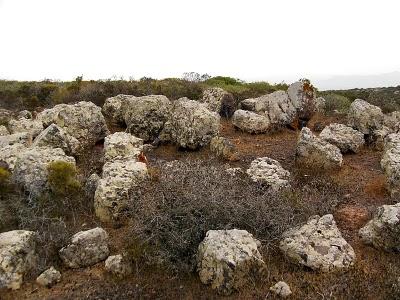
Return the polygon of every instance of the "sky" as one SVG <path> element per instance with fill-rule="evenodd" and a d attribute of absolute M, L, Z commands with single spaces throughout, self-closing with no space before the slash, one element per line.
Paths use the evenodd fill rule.
<path fill-rule="evenodd" d="M 45 79 L 70 80 L 81 75 L 86 79 L 100 79 L 119 77 L 139 79 L 144 76 L 156 78 L 181 77 L 184 72 L 194 72 L 235 77 L 248 81 L 265 80 L 272 82 L 289 82 L 305 77 L 320 83 L 339 76 L 358 81 L 354 77 L 392 73 L 400 71 L 400 41 L 399 37 L 400 19 L 400 1 L 396 0 L 322 0 L 279 0 L 274 1 L 260 0 L 141 0 L 0 0 L 0 79 L 39 80 Z M 376 86 L 382 85 L 377 76 Z"/>

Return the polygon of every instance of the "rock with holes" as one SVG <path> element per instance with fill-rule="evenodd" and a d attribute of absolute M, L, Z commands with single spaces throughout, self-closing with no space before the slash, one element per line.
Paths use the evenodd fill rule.
<path fill-rule="evenodd" d="M 261 115 L 250 111 L 240 110 L 236 110 L 233 116 L 232 122 L 235 127 L 245 132 L 257 134 L 264 133 L 270 130 L 272 125 L 267 115 Z"/>
<path fill-rule="evenodd" d="M 289 286 L 286 282 L 282 281 L 280 281 L 271 287 L 270 286 L 270 291 L 272 292 L 279 297 L 283 298 L 287 298 L 288 297 L 292 294 L 291 290 Z"/>
<path fill-rule="evenodd" d="M 57 283 L 61 281 L 61 273 L 52 266 L 51 267 L 43 272 L 37 277 L 36 281 L 39 285 L 50 288 L 51 287 L 55 285 Z"/>
<path fill-rule="evenodd" d="M 363 242 L 376 248 L 381 249 L 388 251 L 400 252 L 400 203 L 393 205 L 384 205 L 378 208 L 374 216 L 364 227 L 360 229 L 359 234 Z"/>
<path fill-rule="evenodd" d="M 323 140 L 338 147 L 342 153 L 352 152 L 356 154 L 365 143 L 364 136 L 362 133 L 348 126 L 341 124 L 333 123 L 323 129 L 319 136 Z"/>
<path fill-rule="evenodd" d="M 124 100 L 121 107 L 123 114 L 124 121 L 127 126 L 127 131 L 140 138 L 146 141 L 153 141 L 159 136 L 164 126 L 170 115 L 171 103 L 168 98 L 162 95 L 148 95 L 150 96 L 132 97 Z"/>
<path fill-rule="evenodd" d="M 203 284 L 210 284 L 212 288 L 217 290 L 218 293 L 227 295 L 240 288 L 248 282 L 252 274 L 261 274 L 266 266 L 258 249 L 260 242 L 254 238 L 251 234 L 244 230 L 232 229 L 234 230 L 211 230 L 207 232 L 206 236 L 199 246 L 197 256 L 199 277 Z"/>
<path fill-rule="evenodd" d="M 13 171 L 15 167 L 15 165 L 19 157 L 28 149 L 25 145 L 17 143 L 16 144 L 10 145 L 0 148 L 0 161 L 1 161 L 7 164 L 9 171 Z"/>
<path fill-rule="evenodd" d="M 91 102 L 82 101 L 75 104 L 59 104 L 50 109 L 47 109 L 41 112 L 37 115 L 37 119 L 47 128 L 51 124 L 55 124 L 59 127 L 62 128 L 67 135 L 72 137 L 79 142 L 79 147 L 77 147 L 76 152 L 79 152 L 88 147 L 93 146 L 96 142 L 101 140 L 110 133 L 109 132 L 104 117 L 101 112 L 101 108 Z"/>
<path fill-rule="evenodd" d="M 19 289 L 23 281 L 26 274 L 37 267 L 36 240 L 36 235 L 33 231 L 17 230 L 0 233 L 0 289 L 2 288 Z"/>
<path fill-rule="evenodd" d="M 348 114 L 348 125 L 359 131 L 364 134 L 372 134 L 374 131 L 382 128 L 384 119 L 384 115 L 379 107 L 372 105 L 365 101 L 361 99 L 357 99 L 352 102 Z"/>
<path fill-rule="evenodd" d="M 107 271 L 118 277 L 122 278 L 132 273 L 132 267 L 128 259 L 122 255 L 120 254 L 118 255 L 109 256 L 105 262 L 105 267 Z"/>
<path fill-rule="evenodd" d="M 311 119 L 314 114 L 316 110 L 316 93 L 315 89 L 308 80 L 301 80 L 291 84 L 288 88 L 287 93 L 290 99 L 292 104 L 297 111 L 297 115 L 300 119 L 307 120 Z"/>
<path fill-rule="evenodd" d="M 55 124 L 50 124 L 47 128 L 40 133 L 35 139 L 32 145 L 34 147 L 41 147 L 60 148 L 67 154 L 71 154 L 76 153 L 80 145 L 78 140 L 73 137 L 69 135 L 60 127 Z"/>
<path fill-rule="evenodd" d="M 205 103 L 205 104 L 209 110 L 217 113 L 224 117 L 228 118 L 232 116 L 234 112 L 237 108 L 237 103 L 235 99 L 232 94 L 227 92 L 221 88 L 216 87 L 212 87 L 207 89 L 203 91 L 201 102 Z"/>
<path fill-rule="evenodd" d="M 387 145 L 388 149 L 385 151 L 383 156 L 381 160 L 381 166 L 385 174 L 387 183 L 392 196 L 393 197 L 397 197 L 400 193 L 400 146 L 395 146 L 390 148 Z"/>
<path fill-rule="evenodd" d="M 217 136 L 218 137 L 213 137 L 210 142 L 210 150 L 218 156 L 219 156 L 226 160 L 231 161 L 235 161 L 239 160 L 239 154 L 234 144 L 228 139 L 223 137 Z"/>
<path fill-rule="evenodd" d="M 24 118 L 20 118 L 16 120 L 13 119 L 9 121 L 8 127 L 11 134 L 20 133 L 26 133 L 30 134 L 33 138 L 39 135 L 42 130 L 44 129 L 42 124 L 40 121 L 36 120 L 28 119 Z"/>
<path fill-rule="evenodd" d="M 132 135 L 133 134 L 122 132 L 116 132 L 116 133 L 109 135 L 105 138 L 104 147 L 104 155 L 105 161 L 123 160 L 130 159 L 137 159 L 139 155 L 143 149 L 143 140 Z"/>
<path fill-rule="evenodd" d="M 124 124 L 124 113 L 122 108 L 123 104 L 131 98 L 135 98 L 134 96 L 121 94 L 116 96 L 112 97 L 106 99 L 104 104 L 102 108 L 102 111 L 105 116 L 115 123 L 120 124 Z"/>
<path fill-rule="evenodd" d="M 6 136 L 10 134 L 10 133 L 7 128 L 6 126 L 2 125 L 0 127 L 0 136 Z"/>
<path fill-rule="evenodd" d="M 332 169 L 341 167 L 343 159 L 342 155 L 339 148 L 317 137 L 313 134 L 309 128 L 305 127 L 301 130 L 296 150 L 296 162 L 302 165 L 314 168 L 327 169 Z"/>
<path fill-rule="evenodd" d="M 71 268 L 77 268 L 90 266 L 95 264 L 104 260 L 108 257 L 109 253 L 108 242 L 108 233 L 103 229 L 99 227 L 85 231 L 82 231 L 75 234 L 71 239 L 70 243 L 59 251 L 59 254 L 64 264 Z"/>
<path fill-rule="evenodd" d="M 48 190 L 48 168 L 51 163 L 57 161 L 61 161 L 75 165 L 75 159 L 66 155 L 62 149 L 58 148 L 47 148 L 36 147 L 28 149 L 19 156 L 15 164 L 13 175 L 14 182 L 20 186 L 34 198 Z"/>
<path fill-rule="evenodd" d="M 314 216 L 309 219 L 306 224 L 289 230 L 283 233 L 279 246 L 282 252 L 288 259 L 294 263 L 308 267 L 314 270 L 325 272 L 344 270 L 352 266 L 355 261 L 355 253 L 352 247 L 343 238 L 332 215 L 328 214 L 323 216 Z"/>
<path fill-rule="evenodd" d="M 29 133 L 25 132 L 21 133 L 18 133 L 1 136 L 0 137 L 0 148 L 2 148 L 9 145 L 20 144 L 28 146 L 32 143 L 32 137 Z"/>
<path fill-rule="evenodd" d="M 102 222 L 119 222 L 122 215 L 128 205 L 129 196 L 142 182 L 148 178 L 148 173 L 146 163 L 139 162 L 135 159 L 129 160 L 118 160 L 106 163 L 103 168 L 102 179 L 99 180 L 94 197 L 95 214 Z"/>
<path fill-rule="evenodd" d="M 245 172 L 250 176 L 253 181 L 258 182 L 265 185 L 269 187 L 273 190 L 277 191 L 283 188 L 289 187 L 290 174 L 289 171 L 285 170 L 278 161 L 267 157 L 259 158 L 252 161 L 250 168 Z"/>
<path fill-rule="evenodd" d="M 188 98 L 181 98 L 174 102 L 170 120 L 169 119 L 170 125 L 171 137 L 173 142 L 180 147 L 194 150 L 204 146 L 208 145 L 212 138 L 218 135 L 220 123 L 220 116 L 216 113 L 211 111 L 203 104 L 193 100 L 189 100 Z"/>

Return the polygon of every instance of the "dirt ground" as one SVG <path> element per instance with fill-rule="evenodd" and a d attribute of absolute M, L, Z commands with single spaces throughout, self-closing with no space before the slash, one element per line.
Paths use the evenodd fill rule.
<path fill-rule="evenodd" d="M 290 284 L 293 294 L 292 299 L 393 299 L 397 297 L 391 292 L 393 282 L 387 276 L 400 276 L 400 257 L 396 254 L 384 253 L 361 244 L 357 232 L 370 218 L 377 206 L 384 204 L 393 204 L 386 190 L 384 177 L 380 167 L 381 152 L 365 147 L 359 153 L 345 155 L 343 167 L 329 176 L 345 190 L 344 199 L 333 213 L 343 235 L 354 248 L 357 256 L 357 263 L 353 269 L 341 274 L 319 274 L 290 264 L 278 253 L 266 253 L 264 257 L 269 271 L 263 279 L 250 285 L 241 292 L 223 298 L 230 299 L 274 299 L 268 291 L 269 287 L 277 281 L 283 280 Z M 61 267 L 62 281 L 51 289 L 39 287 L 33 280 L 25 283 L 19 291 L 0 291 L 0 299 L 220 299 L 218 295 L 208 287 L 201 284 L 196 274 L 182 275 L 182 277 L 174 277 L 161 270 L 137 270 L 131 277 L 121 280 L 114 279 L 104 271 L 103 263 L 84 269 L 72 270 Z M 254 135 L 243 133 L 234 129 L 230 122 L 224 120 L 221 125 L 221 135 L 231 139 L 236 146 L 241 156 L 240 162 L 228 163 L 233 166 L 247 167 L 254 158 L 268 156 L 281 162 L 284 167 L 291 171 L 295 169 L 294 157 L 298 131 L 289 129 L 267 134 Z M 170 160 L 191 159 L 209 159 L 212 155 L 207 148 L 197 151 L 179 151 L 173 146 L 164 144 L 147 155 L 150 163 L 156 159 Z M 111 254 L 117 253 L 122 246 L 125 229 L 106 228 L 111 238 Z M 340 121 L 340 117 L 325 118 L 318 116 L 309 123 L 309 128 L 316 128 L 335 121 Z"/>

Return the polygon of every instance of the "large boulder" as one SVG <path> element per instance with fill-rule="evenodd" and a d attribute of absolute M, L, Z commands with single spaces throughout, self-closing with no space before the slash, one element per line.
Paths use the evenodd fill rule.
<path fill-rule="evenodd" d="M 33 138 L 40 134 L 40 133 L 43 129 L 43 125 L 39 120 L 35 120 L 23 118 L 19 118 L 20 119 L 16 120 L 13 119 L 9 121 L 8 128 L 11 134 L 20 133 L 29 133 Z"/>
<path fill-rule="evenodd" d="M 131 98 L 134 98 L 134 96 L 121 94 L 116 96 L 112 97 L 106 99 L 104 104 L 102 108 L 102 111 L 105 116 L 110 119 L 115 123 L 122 124 L 124 123 L 123 109 L 122 108 L 123 104 Z"/>
<path fill-rule="evenodd" d="M 174 102 L 174 103 L 169 124 L 171 132 L 171 137 L 173 142 L 182 148 L 195 149 L 202 147 L 208 144 L 213 137 L 219 135 L 220 117 L 217 113 L 211 111 L 203 104 L 193 100 L 189 100 L 188 98 L 181 98 Z"/>
<path fill-rule="evenodd" d="M 79 144 L 78 152 L 87 147 L 93 146 L 97 142 L 101 140 L 110 133 L 109 132 L 104 117 L 101 112 L 101 108 L 95 105 L 94 103 L 81 101 L 75 104 L 59 104 L 50 109 L 47 109 L 41 112 L 37 115 L 37 119 L 42 122 L 43 126 L 47 128 L 50 124 L 54 123 L 65 131 L 66 134 L 78 140 Z"/>
<path fill-rule="evenodd" d="M 357 99 L 352 102 L 348 114 L 348 125 L 359 131 L 364 134 L 372 134 L 374 131 L 382 128 L 384 119 L 384 115 L 379 107 L 372 105 L 365 101 L 361 99 Z"/>
<path fill-rule="evenodd" d="M 384 115 L 384 118 L 383 125 L 389 129 L 390 133 L 396 133 L 400 131 L 400 111 L 395 111 L 388 114 Z"/>
<path fill-rule="evenodd" d="M 328 214 L 323 216 L 314 216 L 309 219 L 306 224 L 289 230 L 283 233 L 280 243 L 280 249 L 287 258 L 294 263 L 308 267 L 314 270 L 325 272 L 347 269 L 353 265 L 355 260 L 355 253 L 353 249 L 343 238 L 332 215 Z"/>
<path fill-rule="evenodd" d="M 52 162 L 61 161 L 75 165 L 75 159 L 66 155 L 62 149 L 58 148 L 47 148 L 35 147 L 28 149 L 19 156 L 15 164 L 13 175 L 14 182 L 21 186 L 26 192 L 30 193 L 31 196 L 36 197 L 40 195 L 48 189 L 48 167 Z"/>
<path fill-rule="evenodd" d="M 213 87 L 214 88 L 209 88 L 203 91 L 201 102 L 205 103 L 205 104 L 209 110 L 217 113 L 224 117 L 228 118 L 232 116 L 234 112 L 237 108 L 237 104 L 235 99 L 232 94 L 227 92 L 221 88 Z"/>
<path fill-rule="evenodd" d="M 372 220 L 369 221 L 364 227 L 360 229 L 359 234 L 363 242 L 376 248 L 381 249 L 388 251 L 400 252 L 400 203 L 393 205 L 384 205 L 378 208 Z"/>
<path fill-rule="evenodd" d="M 232 122 L 235 127 L 245 132 L 257 134 L 267 132 L 271 127 L 271 123 L 267 115 L 261 115 L 250 111 L 240 110 L 236 110 L 233 116 Z"/>
<path fill-rule="evenodd" d="M 71 268 L 77 268 L 90 266 L 104 260 L 108 257 L 109 253 L 108 242 L 108 233 L 103 229 L 98 227 L 86 231 L 82 231 L 75 234 L 71 239 L 70 243 L 59 251 L 59 254 L 64 264 Z"/>
<path fill-rule="evenodd" d="M 17 230 L 0 233 L 0 289 L 3 288 L 19 289 L 26 274 L 37 266 L 36 241 L 36 235 L 33 231 Z"/>
<path fill-rule="evenodd" d="M 158 137 L 162 130 L 166 121 L 167 121 L 170 113 L 171 104 L 168 98 L 162 95 L 151 95 L 147 96 L 124 98 L 121 107 L 123 114 L 124 121 L 127 126 L 127 131 L 140 138 L 146 141 L 152 141 Z"/>
<path fill-rule="evenodd" d="M 252 161 L 249 169 L 246 171 L 253 181 L 258 182 L 267 186 L 276 191 L 289 186 L 290 172 L 284 169 L 279 162 L 275 160 L 268 157 L 264 157 L 262 158 L 258 158 Z"/>
<path fill-rule="evenodd" d="M 210 144 L 210 148 L 211 152 L 215 153 L 215 155 L 219 156 L 226 160 L 231 161 L 235 161 L 239 160 L 239 154 L 234 144 L 228 139 L 223 137 L 218 136 L 211 138 Z"/>
<path fill-rule="evenodd" d="M 254 238 L 251 234 L 244 230 L 232 229 L 234 230 L 212 230 L 208 231 L 205 238 L 199 246 L 197 255 L 198 265 L 198 270 L 201 282 L 204 284 L 211 284 L 212 288 L 217 290 L 221 294 L 229 294 L 236 290 L 240 289 L 244 285 L 251 279 L 252 274 L 261 274 L 266 266 L 258 249 L 260 242 Z"/>
<path fill-rule="evenodd" d="M 385 151 L 381 161 L 381 166 L 385 174 L 387 183 L 392 196 L 395 197 L 399 195 L 400 191 L 400 146 L 391 146 L 393 147 L 386 146 L 389 148 Z"/>
<path fill-rule="evenodd" d="M 287 93 L 290 99 L 292 104 L 297 111 L 297 115 L 300 119 L 307 120 L 311 119 L 314 114 L 316 110 L 316 93 L 315 89 L 308 80 L 301 80 L 291 84 L 288 88 Z"/>
<path fill-rule="evenodd" d="M 7 164 L 9 171 L 13 171 L 15 167 L 15 165 L 19 157 L 28 149 L 25 145 L 17 143 L 16 144 L 10 145 L 0 148 L 0 161 L 1 161 Z"/>
<path fill-rule="evenodd" d="M 17 133 L 8 135 L 0 136 L 0 148 L 2 148 L 9 145 L 20 144 L 30 146 L 28 145 L 32 144 L 32 137 L 29 133 L 25 132 L 21 133 Z"/>
<path fill-rule="evenodd" d="M 364 139 L 364 135 L 360 132 L 352 128 L 342 124 L 333 123 L 323 129 L 319 136 L 323 140 L 338 147 L 342 153 L 352 152 L 356 154 L 364 144 L 365 140 Z"/>
<path fill-rule="evenodd" d="M 339 148 L 317 137 L 313 134 L 309 128 L 305 127 L 301 130 L 296 150 L 296 162 L 302 165 L 308 166 L 313 168 L 326 169 L 332 169 L 336 168 L 341 167 L 343 159 L 342 155 Z"/>
<path fill-rule="evenodd" d="M 78 140 L 72 136 L 68 135 L 62 128 L 55 124 L 50 124 L 47 128 L 40 133 L 35 139 L 32 145 L 34 147 L 43 147 L 56 148 L 60 148 L 67 154 L 71 154 L 76 153 L 80 145 Z"/>
<path fill-rule="evenodd" d="M 105 161 L 111 161 L 125 159 L 123 160 L 130 159 L 137 159 L 143 149 L 143 140 L 132 135 L 133 134 L 122 132 L 116 132 L 116 133 L 109 135 L 105 138 L 104 147 L 104 153 Z"/>
<path fill-rule="evenodd" d="M 386 135 L 384 139 L 383 150 L 386 151 L 387 151 L 393 148 L 400 147 L 400 134 L 398 133 L 393 133 Z"/>

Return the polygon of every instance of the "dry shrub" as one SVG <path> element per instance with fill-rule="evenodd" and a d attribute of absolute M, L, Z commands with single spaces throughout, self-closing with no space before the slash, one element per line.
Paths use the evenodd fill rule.
<path fill-rule="evenodd" d="M 152 263 L 162 263 L 172 269 L 189 271 L 194 269 L 197 248 L 208 230 L 227 229 L 237 228 L 247 230 L 262 242 L 265 248 L 274 247 L 282 232 L 293 226 L 305 221 L 311 215 L 329 213 L 338 202 L 339 196 L 332 193 L 326 189 L 326 182 L 301 184 L 293 183 L 293 188 L 281 193 L 273 193 L 261 185 L 253 182 L 244 173 L 233 177 L 225 171 L 225 167 L 210 161 L 174 161 L 158 165 L 160 174 L 157 182 L 152 182 L 142 188 L 140 195 L 133 194 L 130 213 L 132 218 L 131 235 L 127 237 L 129 246 L 143 251 L 134 255 L 136 260 L 145 259 Z"/>

